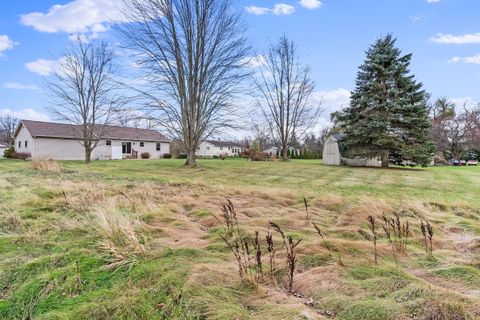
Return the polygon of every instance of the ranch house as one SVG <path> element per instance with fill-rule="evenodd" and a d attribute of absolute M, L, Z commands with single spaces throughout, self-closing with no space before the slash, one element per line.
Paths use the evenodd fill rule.
<path fill-rule="evenodd" d="M 239 156 L 246 148 L 241 143 L 228 141 L 214 140 L 208 140 L 201 143 L 197 149 L 196 154 L 199 157 L 211 158 L 212 157 L 218 157 L 222 155 L 229 157 Z"/>
<path fill-rule="evenodd" d="M 81 143 L 81 127 L 76 125 L 26 120 L 21 120 L 17 128 L 14 136 L 15 140 L 15 151 L 21 153 L 29 153 L 32 159 L 77 160 L 83 160 L 85 156 L 84 153 L 84 148 Z M 107 160 L 136 159 L 140 158 L 142 153 L 149 153 L 151 158 L 159 158 L 166 154 L 170 153 L 170 142 L 166 137 L 156 130 L 133 128 L 114 126 L 104 126 L 102 135 L 98 143 L 97 147 L 93 150 L 91 160 Z"/>

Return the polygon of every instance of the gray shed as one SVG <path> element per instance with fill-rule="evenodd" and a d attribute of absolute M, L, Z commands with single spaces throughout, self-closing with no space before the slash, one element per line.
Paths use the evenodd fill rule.
<path fill-rule="evenodd" d="M 327 139 L 324 144 L 323 155 L 323 161 L 325 165 L 333 165 L 338 166 L 343 164 L 354 167 L 381 167 L 381 160 L 374 158 L 354 158 L 352 159 L 343 157 L 341 153 L 340 143 L 342 138 L 342 134 L 331 134 Z"/>

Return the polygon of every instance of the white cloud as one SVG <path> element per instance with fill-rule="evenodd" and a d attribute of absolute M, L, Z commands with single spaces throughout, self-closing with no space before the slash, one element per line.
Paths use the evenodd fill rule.
<path fill-rule="evenodd" d="M 464 105 L 465 106 L 468 108 L 472 108 L 474 107 L 479 103 L 470 97 L 461 97 L 459 98 L 454 98 L 450 99 L 452 103 L 453 102 L 456 105 L 457 109 L 463 109 Z"/>
<path fill-rule="evenodd" d="M 126 22 L 127 20 L 125 16 L 121 14 L 122 6 L 124 5 L 123 0 L 75 0 L 63 5 L 54 5 L 46 13 L 36 12 L 25 14 L 21 16 L 21 24 L 32 27 L 36 30 L 41 32 L 52 33 L 62 32 L 71 33 L 83 33 L 97 35 L 108 30 L 111 23 L 118 22 Z"/>
<path fill-rule="evenodd" d="M 350 102 L 350 98 L 351 94 L 350 90 L 342 88 L 337 89 L 328 91 L 315 91 L 312 96 L 315 102 L 321 102 L 323 108 L 327 109 L 331 109 L 333 113 L 333 111 L 337 111 L 344 107 L 348 106 Z"/>
<path fill-rule="evenodd" d="M 480 43 L 480 33 L 475 33 L 471 34 L 460 35 L 444 34 L 438 34 L 430 39 L 433 42 L 443 44 L 471 44 Z"/>
<path fill-rule="evenodd" d="M 457 56 L 452 58 L 449 62 L 452 63 L 457 63 L 461 62 L 469 64 L 480 64 L 480 53 L 478 54 L 473 56 L 463 57 L 459 57 Z"/>
<path fill-rule="evenodd" d="M 418 22 L 423 20 L 428 17 L 427 16 L 426 14 L 420 13 L 422 14 L 417 14 L 410 16 L 410 20 L 412 20 L 414 22 Z"/>
<path fill-rule="evenodd" d="M 313 10 L 319 8 L 322 4 L 323 3 L 319 0 L 300 0 L 300 5 L 305 8 L 309 10 Z"/>
<path fill-rule="evenodd" d="M 245 9 L 248 13 L 256 15 L 274 14 L 275 15 L 289 15 L 295 12 L 295 7 L 292 6 L 287 4 L 279 3 L 281 4 L 275 4 L 273 8 L 271 8 L 252 6 L 245 7 Z"/>
<path fill-rule="evenodd" d="M 431 4 L 432 3 L 437 3 L 443 1 L 441 0 L 426 0 L 427 2 Z"/>
<path fill-rule="evenodd" d="M 0 55 L 1 55 L 3 51 L 9 50 L 13 48 L 17 43 L 10 39 L 9 36 L 5 35 L 0 35 Z"/>
<path fill-rule="evenodd" d="M 312 95 L 312 102 L 321 104 L 322 112 L 319 125 L 320 128 L 326 126 L 330 121 L 330 117 L 331 113 L 341 110 L 349 105 L 350 101 L 351 91 L 343 88 L 339 88 L 332 90 L 315 91 Z"/>
<path fill-rule="evenodd" d="M 253 6 L 250 6 L 245 8 L 248 13 L 256 15 L 262 15 L 266 14 L 270 12 L 270 10 L 269 8 Z"/>
<path fill-rule="evenodd" d="M 43 76 L 48 76 L 52 73 L 58 68 L 60 67 L 61 59 L 57 60 L 38 59 L 38 60 L 26 63 L 25 65 L 28 70 Z"/>
<path fill-rule="evenodd" d="M 27 120 L 47 121 L 51 120 L 49 116 L 45 114 L 39 112 L 32 109 L 26 109 L 15 111 L 8 109 L 0 109 L 0 116 L 5 116 L 9 115 L 18 119 Z"/>
<path fill-rule="evenodd" d="M 32 91 L 38 90 L 38 87 L 34 85 L 23 84 L 14 82 L 8 82 L 10 83 L 6 83 L 4 87 L 8 89 L 21 90 L 34 90 Z"/>
<path fill-rule="evenodd" d="M 275 4 L 272 12 L 273 12 L 274 15 L 289 15 L 295 12 L 295 8 L 293 6 L 285 4 L 281 3 L 283 4 Z"/>

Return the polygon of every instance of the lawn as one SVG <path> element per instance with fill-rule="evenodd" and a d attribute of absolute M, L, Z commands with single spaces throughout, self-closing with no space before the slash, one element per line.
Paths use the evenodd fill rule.
<path fill-rule="evenodd" d="M 444 167 L 420 169 L 393 168 L 389 169 L 328 167 L 315 160 L 299 160 L 287 162 L 249 162 L 241 159 L 201 160 L 197 169 L 184 168 L 182 160 L 98 161 L 86 166 L 80 162 L 61 162 L 62 172 L 34 170 L 30 162 L 0 159 L 0 319 L 325 319 L 467 319 L 480 317 L 479 249 L 480 245 L 480 167 Z M 264 272 L 257 282 L 249 278 L 240 279 L 235 258 L 220 237 L 224 232 L 220 206 L 227 198 L 231 199 L 236 209 L 241 233 L 250 241 L 259 231 Z M 285 254 L 280 235 L 273 232 L 276 250 L 274 275 L 268 274 L 269 262 L 265 241 L 270 221 L 277 223 L 289 237 L 301 241 L 297 249 L 297 261 L 292 293 L 287 290 Z M 409 221 L 409 234 L 406 251 L 393 250 L 381 226 L 383 213 L 390 218 L 395 212 L 403 222 Z M 433 229 L 433 254 L 425 253 L 423 236 L 420 230 L 420 220 L 431 222 Z M 370 214 L 377 218 L 379 264 L 374 263 L 372 238 L 367 219 Z M 312 223 L 319 227 L 325 238 L 318 235 Z M 308 204 L 308 220 L 305 211 L 304 196 Z"/>

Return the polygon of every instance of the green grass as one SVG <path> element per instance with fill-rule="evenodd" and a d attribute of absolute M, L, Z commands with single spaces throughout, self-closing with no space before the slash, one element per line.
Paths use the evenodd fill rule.
<path fill-rule="evenodd" d="M 480 271 L 471 260 L 468 241 L 460 244 L 464 249 L 457 251 L 449 228 L 460 228 L 471 238 L 480 236 L 480 167 L 444 167 L 420 169 L 392 169 L 328 167 L 315 160 L 299 160 L 287 162 L 249 162 L 241 159 L 199 160 L 198 169 L 185 168 L 182 160 L 98 161 L 88 165 L 72 161 L 60 162 L 64 169 L 62 174 L 34 171 L 29 162 L 0 159 L 0 319 L 302 319 L 305 310 L 315 313 L 333 310 L 339 319 L 393 319 L 397 317 L 414 317 L 428 303 L 440 310 L 444 300 L 450 313 L 455 311 L 478 316 L 479 302 L 474 290 L 479 288 Z M 302 240 L 298 255 L 298 291 L 307 298 L 315 298 L 314 307 L 307 307 L 297 298 L 285 292 L 282 276 L 276 286 L 265 281 L 258 290 L 250 281 L 240 281 L 234 259 L 219 236 L 223 228 L 213 216 L 220 216 L 219 203 L 226 197 L 232 198 L 238 210 L 241 228 L 251 237 L 258 229 L 264 242 L 269 220 L 281 225 L 286 234 Z M 399 254 L 398 267 L 394 262 L 387 242 L 381 230 L 379 265 L 372 262 L 372 243 L 357 230 L 366 230 L 366 215 L 376 203 L 381 208 L 406 209 L 412 232 L 407 254 Z M 105 206 L 129 218 L 120 226 L 127 232 L 103 230 L 91 215 Z M 430 220 L 434 228 L 435 251 L 433 257 L 424 253 L 418 223 L 420 217 Z M 117 249 L 131 265 L 110 269 L 105 267 L 114 257 Z M 142 254 L 134 251 L 128 237 L 131 233 L 148 249 Z M 326 244 L 315 232 L 310 222 L 315 220 L 327 237 Z M 303 196 L 309 198 L 311 221 L 305 219 Z M 279 237 L 275 234 L 279 257 L 284 256 Z M 285 263 L 282 259 L 277 265 L 280 275 L 284 274 Z M 449 291 L 437 291 L 443 282 Z M 429 276 L 437 279 L 432 289 Z M 114 249 L 108 248 L 109 241 L 113 241 Z M 454 292 L 456 284 L 464 289 Z M 458 295 L 471 292 L 472 296 Z"/>

